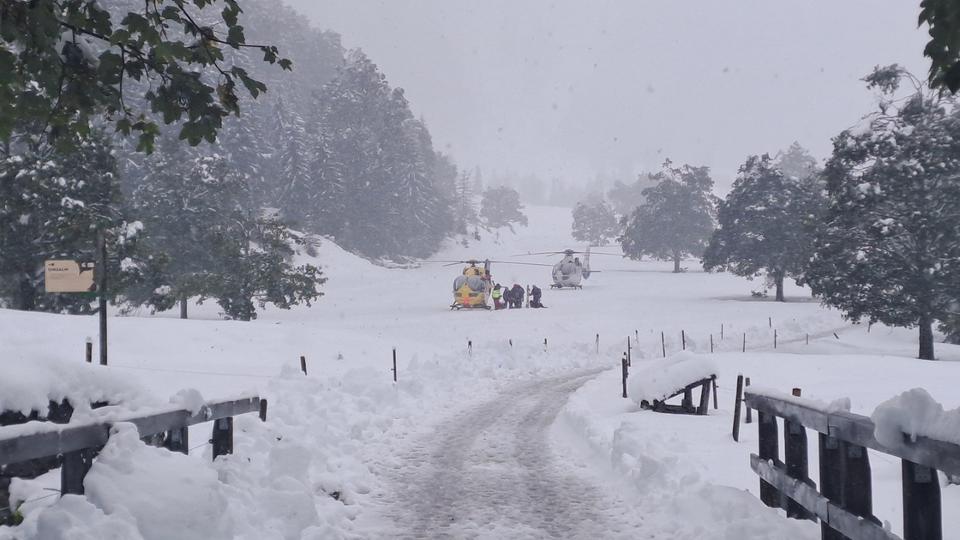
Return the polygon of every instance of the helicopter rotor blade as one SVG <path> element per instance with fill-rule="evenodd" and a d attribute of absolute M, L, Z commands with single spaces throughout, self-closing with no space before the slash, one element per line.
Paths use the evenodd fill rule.
<path fill-rule="evenodd" d="M 540 266 L 543 267 L 551 267 L 555 265 L 550 264 L 538 263 L 534 263 L 511 261 L 506 261 L 490 260 L 491 263 L 501 264 L 518 265 Z"/>

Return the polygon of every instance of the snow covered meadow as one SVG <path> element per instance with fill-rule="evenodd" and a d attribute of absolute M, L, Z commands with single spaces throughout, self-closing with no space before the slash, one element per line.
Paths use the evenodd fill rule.
<path fill-rule="evenodd" d="M 804 396 L 829 402 L 849 396 L 853 411 L 870 415 L 878 405 L 912 388 L 923 388 L 949 410 L 960 405 L 954 382 L 960 374 L 960 347 L 937 344 L 938 362 L 916 360 L 916 334 L 909 330 L 848 325 L 836 311 L 821 308 L 804 289 L 787 286 L 787 304 L 750 296 L 762 282 L 702 272 L 697 261 L 686 261 L 686 273 L 671 274 L 672 264 L 597 256 L 590 261 L 596 271 L 580 290 L 549 290 L 549 267 L 493 264 L 495 282 L 541 285 L 547 309 L 450 312 L 451 284 L 461 268 L 426 262 L 414 268 L 385 269 L 324 242 L 315 259 L 329 279 L 319 303 L 286 311 L 269 308 L 253 322 L 222 321 L 214 303 L 192 308 L 190 321 L 139 312 L 110 319 L 110 366 L 83 364 L 84 341 L 96 335 L 96 318 L 0 310 L 0 365 L 9 376 L 0 381 L 0 410 L 27 410 L 66 396 L 79 403 L 107 399 L 141 411 L 183 399 L 187 388 L 209 399 L 254 392 L 270 401 L 267 423 L 251 415 L 237 417 L 235 454 L 211 461 L 207 424 L 192 428 L 189 457 L 148 446 L 121 425 L 86 477 L 86 496 L 56 497 L 59 479 L 55 471 L 34 480 L 13 482 L 10 503 L 25 516 L 21 526 L 0 528 L 0 539 L 333 538 L 441 537 L 539 538 L 545 535 L 614 538 L 817 538 L 819 525 L 791 520 L 761 504 L 748 456 L 756 450 L 756 425 L 744 425 L 739 444 L 730 439 L 736 375 L 750 376 L 754 385 L 786 391 L 799 386 Z M 691 353 L 709 356 L 719 374 L 719 408 L 703 418 L 646 412 L 620 394 L 620 358 L 632 337 L 633 371 L 641 374 L 645 362 L 680 352 L 682 330 Z M 528 208 L 529 226 L 489 233 L 467 247 L 450 242 L 436 259 L 486 258 L 553 263 L 555 258 L 516 257 L 526 252 L 580 248 L 570 237 L 570 209 Z M 899 462 L 878 454 L 874 457 L 874 513 L 900 531 Z M 945 486 L 943 496 L 945 538 L 960 538 L 960 487 Z M 391 381 L 392 348 L 398 355 L 398 383 Z M 300 355 L 307 357 L 307 375 L 300 372 Z"/>

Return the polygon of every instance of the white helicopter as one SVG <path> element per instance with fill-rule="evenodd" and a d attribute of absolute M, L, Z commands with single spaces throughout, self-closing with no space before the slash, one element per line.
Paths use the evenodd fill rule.
<path fill-rule="evenodd" d="M 586 251 L 577 251 L 570 249 L 562 251 L 534 253 L 528 253 L 523 255 L 563 255 L 562 259 L 553 266 L 552 273 L 553 283 L 550 288 L 560 289 L 565 288 L 582 289 L 582 280 L 588 279 L 593 272 L 599 272 L 599 270 L 590 270 L 590 247 L 586 247 Z M 602 255 L 620 256 L 619 255 L 603 253 Z M 584 255 L 581 261 L 579 255 Z"/>

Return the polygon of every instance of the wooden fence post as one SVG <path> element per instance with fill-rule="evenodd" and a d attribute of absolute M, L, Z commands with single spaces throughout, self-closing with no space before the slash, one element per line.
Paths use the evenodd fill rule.
<path fill-rule="evenodd" d="M 724 325 L 722 322 L 721 327 L 720 337 L 721 341 L 724 339 Z"/>
<path fill-rule="evenodd" d="M 686 346 L 685 331 L 683 330 L 681 330 L 682 350 L 686 351 Z"/>
<path fill-rule="evenodd" d="M 717 410 L 718 408 L 718 396 L 716 376 L 715 375 L 712 379 L 714 409 Z"/>
<path fill-rule="evenodd" d="M 772 317 L 768 317 L 768 325 L 771 329 L 772 327 Z"/>
<path fill-rule="evenodd" d="M 758 411 L 758 452 L 759 458 L 765 461 L 771 461 L 775 463 L 779 461 L 778 428 L 776 416 Z M 780 494 L 774 486 L 761 479 L 760 484 L 760 500 L 769 507 L 780 508 L 781 504 Z"/>
<path fill-rule="evenodd" d="M 856 515 L 868 519 L 873 519 L 872 506 L 872 485 L 871 470 L 868 452 L 864 447 L 841 441 L 844 474 L 842 478 L 843 508 Z"/>
<path fill-rule="evenodd" d="M 807 434 L 805 427 L 801 424 L 793 422 L 784 418 L 784 452 L 787 475 L 802 482 L 809 483 Z M 788 517 L 800 519 L 816 519 L 814 515 L 797 502 L 787 497 L 786 511 Z M 801 388 L 794 388 L 792 394 L 796 397 L 801 397 Z"/>
<path fill-rule="evenodd" d="M 835 505 L 842 507 L 842 502 L 843 450 L 839 440 L 829 435 L 820 433 L 819 438 L 819 469 L 820 493 Z M 846 540 L 845 536 L 830 527 L 825 523 L 821 523 L 821 540 Z"/>
<path fill-rule="evenodd" d="M 665 347 L 665 337 L 664 332 L 661 332 L 662 355 L 665 359 L 666 356 Z"/>
<path fill-rule="evenodd" d="M 739 442 L 741 407 L 743 396 L 743 388 L 744 378 L 742 374 L 737 377 L 736 393 L 734 409 L 733 430 L 732 434 L 734 441 Z"/>
<path fill-rule="evenodd" d="M 93 449 L 84 449 L 65 453 L 63 455 L 61 469 L 61 495 L 71 494 L 84 495 L 84 478 L 92 466 L 93 454 Z"/>
<path fill-rule="evenodd" d="M 776 329 L 774 329 L 774 349 L 777 349 L 777 342 L 778 334 Z"/>
<path fill-rule="evenodd" d="M 628 374 L 628 368 L 629 364 L 627 358 L 625 353 L 621 363 L 622 367 L 622 398 L 628 398 L 627 388 Z"/>
<path fill-rule="evenodd" d="M 392 366 L 393 378 L 393 382 L 397 383 L 397 361 L 396 350 L 395 346 L 392 350 Z"/>
<path fill-rule="evenodd" d="M 745 353 L 746 349 L 746 333 L 744 333 L 743 336 L 743 341 L 742 352 Z"/>
<path fill-rule="evenodd" d="M 902 491 L 904 526 L 904 540 L 942 540 L 941 490 L 937 470 L 914 463 L 907 460 L 902 460 Z"/>
<path fill-rule="evenodd" d="M 685 412 L 690 412 L 693 408 L 693 402 L 692 391 L 688 386 L 684 391 L 682 401 L 682 407 Z"/>
<path fill-rule="evenodd" d="M 300 357 L 301 371 L 305 374 L 303 375 L 307 375 L 307 367 L 306 360 L 305 356 L 301 355 Z"/>
<path fill-rule="evenodd" d="M 211 440 L 214 460 L 219 456 L 228 455 L 233 453 L 233 418 L 231 417 L 216 419 L 213 424 L 213 431 Z"/>
<path fill-rule="evenodd" d="M 261 398 L 259 406 L 259 417 L 262 422 L 266 422 L 267 419 L 268 403 L 267 399 Z"/>
<path fill-rule="evenodd" d="M 752 419 L 752 409 L 748 406 L 746 409 L 746 413 L 745 424 L 751 424 L 753 420 Z M 750 377 L 746 377 L 744 384 L 745 388 L 750 386 L 751 382 Z"/>
<path fill-rule="evenodd" d="M 710 397 L 711 387 L 711 382 L 713 381 L 708 380 L 701 385 L 701 389 L 700 402 L 697 411 L 697 415 L 708 415 Z"/>
<path fill-rule="evenodd" d="M 599 354 L 599 347 L 600 343 L 599 332 L 598 334 L 597 332 L 595 341 L 596 345 L 596 354 Z"/>
<path fill-rule="evenodd" d="M 713 336 L 714 335 L 710 334 L 710 352 L 713 353 L 714 351 L 714 345 Z"/>
<path fill-rule="evenodd" d="M 85 360 L 87 364 L 92 364 L 92 355 L 93 345 L 92 340 L 88 337 L 85 342 Z"/>
<path fill-rule="evenodd" d="M 627 343 L 627 364 L 629 368 L 632 364 L 632 354 L 631 341 L 628 334 Z"/>
<path fill-rule="evenodd" d="M 189 432 L 188 427 L 184 426 L 184 427 L 167 431 L 163 446 L 168 450 L 185 454 L 189 454 Z"/>

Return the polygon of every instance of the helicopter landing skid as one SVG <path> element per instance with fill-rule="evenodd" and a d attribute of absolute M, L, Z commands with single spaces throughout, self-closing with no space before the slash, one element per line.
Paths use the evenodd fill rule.
<path fill-rule="evenodd" d="M 463 309 L 470 310 L 474 310 L 481 309 L 490 310 L 493 308 L 487 305 L 473 306 L 467 306 L 459 304 L 454 304 L 450 306 L 450 310 L 455 310 L 459 311 Z"/>

